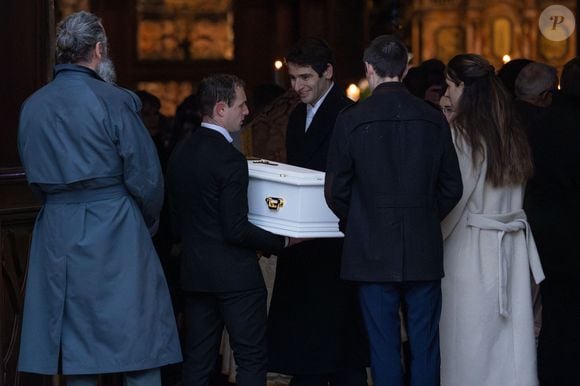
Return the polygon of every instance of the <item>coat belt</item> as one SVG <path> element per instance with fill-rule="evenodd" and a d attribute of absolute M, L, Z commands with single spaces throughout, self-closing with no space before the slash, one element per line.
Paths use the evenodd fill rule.
<path fill-rule="evenodd" d="M 65 203 L 77 203 L 90 202 L 116 198 L 129 195 L 129 194 L 124 185 L 119 184 L 104 187 L 84 189 L 70 190 L 46 194 L 46 204 Z"/>
<path fill-rule="evenodd" d="M 469 213 L 467 219 L 467 225 L 481 229 L 498 231 L 497 237 L 499 273 L 499 313 L 504 317 L 509 317 L 511 310 L 508 294 L 508 281 L 510 276 L 508 260 L 509 256 L 504 256 L 502 245 L 503 239 L 506 233 L 512 233 L 524 230 L 527 250 L 528 262 L 535 281 L 538 285 L 545 278 L 544 274 L 531 230 L 524 211 L 520 210 L 514 212 L 503 214 L 479 214 Z"/>

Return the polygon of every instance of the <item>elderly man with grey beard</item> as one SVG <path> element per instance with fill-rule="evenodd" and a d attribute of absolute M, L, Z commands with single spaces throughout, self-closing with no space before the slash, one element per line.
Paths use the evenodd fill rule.
<path fill-rule="evenodd" d="M 161 386 L 159 367 L 182 360 L 177 331 L 166 282 L 150 236 L 156 229 L 163 198 L 163 179 L 154 144 L 139 117 L 140 101 L 134 94 L 113 84 L 114 69 L 107 55 L 107 38 L 99 18 L 87 12 L 79 12 L 68 17 L 58 25 L 56 40 L 56 64 L 54 80 L 33 94 L 23 105 L 20 116 L 18 147 L 29 185 L 41 198 L 43 205 L 35 224 L 30 253 L 18 367 L 20 371 L 44 374 L 66 373 L 68 386 L 97 386 L 97 374 L 123 372 L 126 386 Z"/>

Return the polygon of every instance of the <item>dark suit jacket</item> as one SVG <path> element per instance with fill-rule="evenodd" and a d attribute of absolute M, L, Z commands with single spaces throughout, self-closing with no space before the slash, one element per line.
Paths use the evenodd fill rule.
<path fill-rule="evenodd" d="M 409 93 L 400 82 L 380 84 L 369 98 L 342 112 L 337 119 L 329 153 L 326 181 L 327 203 L 341 220 L 345 233 L 341 275 L 344 279 L 373 282 L 435 280 L 443 277 L 442 240 L 440 222 L 462 196 L 462 182 L 456 153 L 453 145 L 449 127 L 443 115 Z"/>
<path fill-rule="evenodd" d="M 362 367 L 368 364 L 366 337 L 358 306 L 356 287 L 351 283 L 342 281 L 339 276 L 342 239 L 317 239 L 304 242 L 280 253 L 278 259 L 275 285 L 270 308 L 268 327 L 268 342 L 269 370 L 287 374 L 315 374 L 332 373 L 338 369 Z M 338 87 L 334 86 L 317 111 L 305 134 L 306 104 L 300 103 L 293 111 L 288 120 L 286 143 L 288 164 L 324 171 L 326 167 L 327 152 L 335 120 L 340 110 L 352 103 Z"/>
<path fill-rule="evenodd" d="M 187 291 L 202 291 L 209 292 L 238 291 L 263 287 L 264 283 L 255 252 L 256 249 L 277 250 L 283 248 L 284 238 L 261 229 L 248 222 L 247 216 L 248 208 L 247 192 L 248 184 L 248 171 L 246 158 L 219 133 L 201 126 L 176 147 L 169 162 L 167 177 L 171 211 L 181 238 L 183 248 L 181 274 L 181 287 Z"/>

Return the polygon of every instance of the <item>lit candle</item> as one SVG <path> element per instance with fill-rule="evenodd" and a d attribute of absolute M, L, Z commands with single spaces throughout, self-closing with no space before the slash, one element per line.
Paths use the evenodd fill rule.
<path fill-rule="evenodd" d="M 506 54 L 502 57 L 502 60 L 504 64 L 509 63 L 507 62 L 511 61 L 511 59 L 510 55 Z"/>
<path fill-rule="evenodd" d="M 274 63 L 274 83 L 281 86 L 280 74 L 280 70 L 281 70 L 283 66 L 283 62 L 279 60 L 276 60 Z"/>
<path fill-rule="evenodd" d="M 347 96 L 352 100 L 354 101 L 358 101 L 360 97 L 360 89 L 356 84 L 352 83 L 348 86 L 348 87 L 346 91 Z"/>

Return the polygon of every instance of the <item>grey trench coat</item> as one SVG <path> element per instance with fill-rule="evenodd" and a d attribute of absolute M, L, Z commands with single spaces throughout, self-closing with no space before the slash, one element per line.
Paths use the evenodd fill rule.
<path fill-rule="evenodd" d="M 18 143 L 20 155 L 30 186 L 41 194 L 44 204 L 36 220 L 30 254 L 19 361 L 19 371 L 52 374 L 58 372 L 58 358 L 62 354 L 62 374 L 88 374 L 141 370 L 181 361 L 181 354 L 174 316 L 165 279 L 150 237 L 150 230 L 157 221 L 163 198 L 163 180 L 155 148 L 138 115 L 140 103 L 133 93 L 102 81 L 91 69 L 75 65 L 57 65 L 54 80 L 31 96 L 24 104 L 21 112 Z"/>

